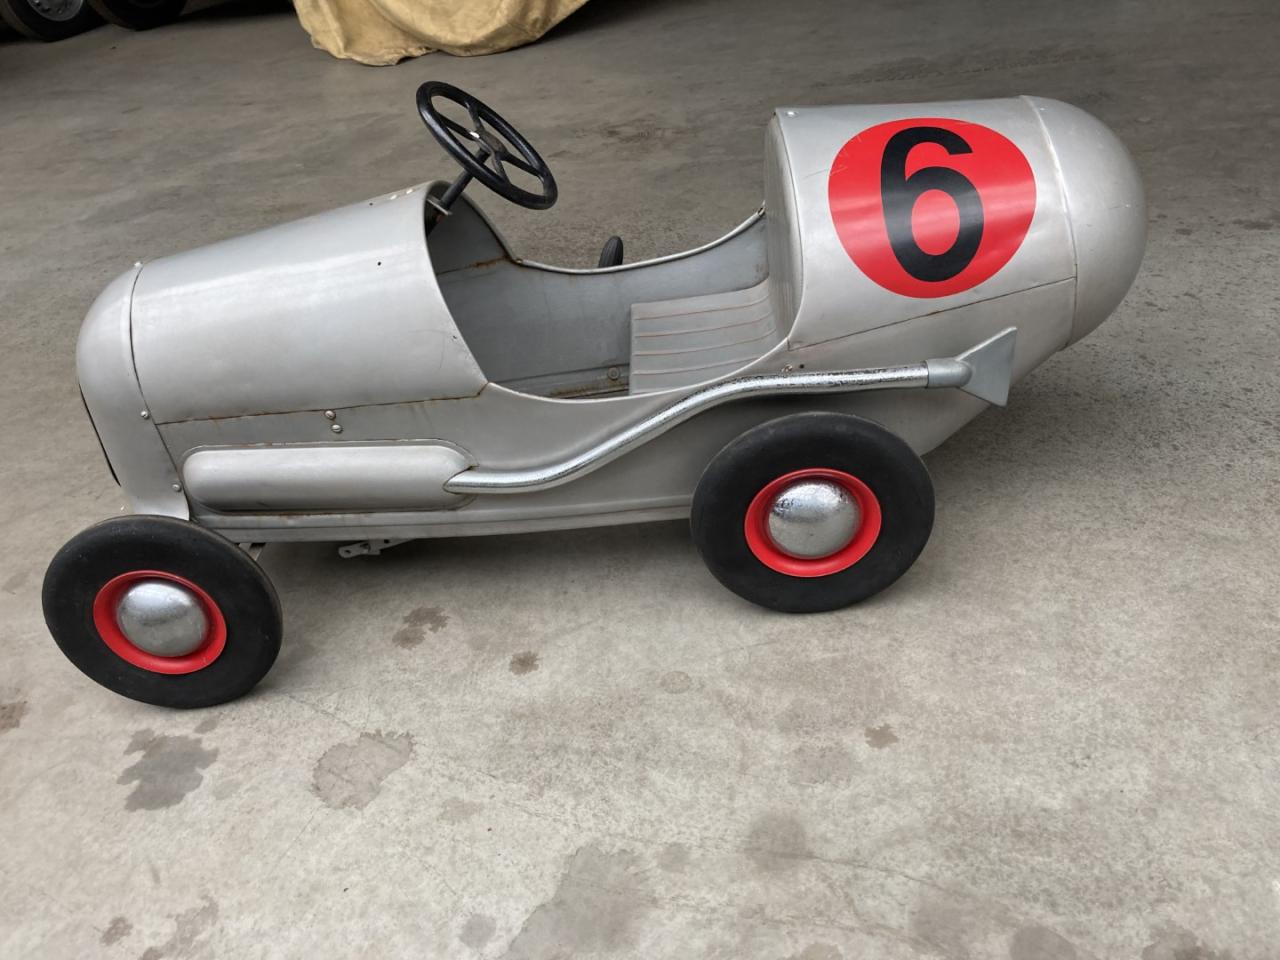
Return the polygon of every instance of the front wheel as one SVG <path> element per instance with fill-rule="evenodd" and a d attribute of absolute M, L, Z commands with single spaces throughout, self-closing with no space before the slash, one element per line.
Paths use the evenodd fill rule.
<path fill-rule="evenodd" d="M 42 596 L 45 619 L 54 640 L 72 663 L 94 681 L 121 695 L 147 703 L 176 708 L 206 707 L 238 698 L 252 689 L 272 666 L 281 646 L 282 619 L 276 592 L 260 567 L 236 546 L 216 534 L 184 521 L 154 515 L 111 519 L 80 532 L 56 554 L 46 573 Z"/>
<path fill-rule="evenodd" d="M 806 413 L 779 418 L 757 426 L 730 442 L 711 460 L 696 489 L 690 514 L 693 540 L 711 573 L 733 592 L 761 606 L 785 612 L 805 613 L 838 609 L 866 599 L 891 585 L 908 570 L 925 546 L 932 529 L 934 510 L 933 486 L 923 462 L 904 441 L 881 426 L 849 414 Z"/>

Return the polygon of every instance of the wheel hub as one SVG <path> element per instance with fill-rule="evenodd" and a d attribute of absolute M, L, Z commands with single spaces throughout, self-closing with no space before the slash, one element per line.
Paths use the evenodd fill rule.
<path fill-rule="evenodd" d="M 747 546 L 754 556 L 772 571 L 795 577 L 825 577 L 849 568 L 866 556 L 879 537 L 882 517 L 878 499 L 866 483 L 845 471 L 820 466 L 792 471 L 769 481 L 751 500 L 746 511 L 743 530 Z"/>
<path fill-rule="evenodd" d="M 815 478 L 796 481 L 776 495 L 770 506 L 767 518 L 767 532 L 775 546 L 785 554 L 801 559 L 813 559 L 830 556 L 845 547 L 853 538 L 861 522 L 861 508 L 845 487 L 833 481 Z"/>
<path fill-rule="evenodd" d="M 207 592 L 192 581 L 173 573 L 151 569 L 125 571 L 99 588 L 92 607 L 93 622 L 99 636 L 112 652 L 127 662 L 149 672 L 172 675 L 191 673 L 205 668 L 221 656 L 227 641 L 227 624 L 219 606 Z"/>
<path fill-rule="evenodd" d="M 122 592 L 116 604 L 115 617 L 120 630 L 131 644 L 148 653 L 162 657 L 180 657 L 188 655 L 200 648 L 209 633 L 209 620 L 198 598 L 180 584 L 166 580 L 150 579 L 137 582 Z"/>

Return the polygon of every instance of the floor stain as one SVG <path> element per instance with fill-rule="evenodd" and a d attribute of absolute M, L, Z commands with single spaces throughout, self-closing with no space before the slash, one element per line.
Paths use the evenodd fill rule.
<path fill-rule="evenodd" d="M 467 920 L 459 934 L 459 940 L 465 945 L 479 952 L 492 938 L 496 929 L 495 921 L 491 917 L 480 914 L 472 914 Z"/>
<path fill-rule="evenodd" d="M 455 798 L 449 798 L 442 805 L 438 819 L 447 823 L 458 823 L 470 819 L 483 809 L 483 804 L 470 802 Z"/>
<path fill-rule="evenodd" d="M 19 727 L 28 710 L 28 701 L 12 701 L 10 702 L 0 703 L 0 734 Z"/>
<path fill-rule="evenodd" d="M 510 661 L 509 668 L 513 674 L 522 675 L 535 671 L 539 668 L 539 655 L 532 651 L 525 651 L 513 655 Z"/>
<path fill-rule="evenodd" d="M 107 927 L 103 932 L 100 939 L 101 944 L 107 946 L 113 945 L 128 936 L 133 930 L 132 924 L 123 916 L 117 915 L 111 919 Z"/>
<path fill-rule="evenodd" d="M 1077 960 L 1078 955 L 1075 945 L 1048 927 L 1036 925 L 1029 925 L 1018 929 L 1011 939 L 1009 947 L 1009 960 Z"/>
<path fill-rule="evenodd" d="M 218 720 L 214 717 L 208 717 L 200 722 L 195 728 L 194 733 L 203 734 L 211 732 L 218 726 Z"/>
<path fill-rule="evenodd" d="M 640 887 L 644 877 L 636 855 L 626 851 L 608 852 L 593 844 L 580 848 L 571 858 L 551 898 L 532 911 L 502 956 L 506 960 L 529 958 L 570 957 L 586 954 L 607 953 L 631 954 L 634 929 L 641 915 L 651 908 L 651 902 Z"/>
<path fill-rule="evenodd" d="M 1218 951 L 1211 949 L 1190 931 L 1175 924 L 1170 924 L 1152 928 L 1151 933 L 1153 940 L 1142 951 L 1140 960 L 1232 960 L 1232 954 L 1228 951 Z"/>
<path fill-rule="evenodd" d="M 411 649 L 422 644 L 426 638 L 426 632 L 437 633 L 449 624 L 451 618 L 438 606 L 418 606 L 403 617 L 401 626 L 392 637 L 392 643 L 404 649 Z"/>
<path fill-rule="evenodd" d="M 805 827 L 796 817 L 787 814 L 771 813 L 757 818 L 749 829 L 745 849 L 746 854 L 759 869 L 768 872 L 776 872 L 793 866 L 799 861 L 812 855 L 808 849 Z"/>
<path fill-rule="evenodd" d="M 142 756 L 120 774 L 116 782 L 121 785 L 136 784 L 124 803 L 127 811 L 155 810 L 174 806 L 203 783 L 204 776 L 201 770 L 208 767 L 218 756 L 218 749 L 204 749 L 198 737 L 156 735 L 148 728 L 135 733 L 125 751 L 126 755 L 141 752 Z"/>
<path fill-rule="evenodd" d="M 28 575 L 27 571 L 19 571 L 6 579 L 0 589 L 7 593 L 14 594 L 25 584 Z"/>
<path fill-rule="evenodd" d="M 425 635 L 420 628 L 406 627 L 401 627 L 392 635 L 392 642 L 397 646 L 403 649 L 411 649 L 417 647 L 425 641 Z"/>
<path fill-rule="evenodd" d="M 673 842 L 665 845 L 657 856 L 657 863 L 660 868 L 669 872 L 683 872 L 689 861 L 691 855 L 688 848 L 684 843 Z"/>
<path fill-rule="evenodd" d="M 866 727 L 865 732 L 865 738 L 868 745 L 874 749 L 883 749 L 899 742 L 899 737 L 895 734 L 890 725 L 886 723 L 878 727 Z"/>
<path fill-rule="evenodd" d="M 378 795 L 386 778 L 407 763 L 413 753 L 414 743 L 410 734 L 361 733 L 356 739 L 332 745 L 318 760 L 313 771 L 313 791 L 328 807 L 363 809 Z"/>
<path fill-rule="evenodd" d="M 174 933 L 162 944 L 149 947 L 141 954 L 139 960 L 178 960 L 196 955 L 196 949 L 205 945 L 199 941 L 211 928 L 217 919 L 219 912 L 217 903 L 209 896 L 203 894 L 201 906 L 179 913 L 173 917 L 175 926 Z"/>
<path fill-rule="evenodd" d="M 669 694 L 683 694 L 693 687 L 693 682 L 690 676 L 682 671 L 670 671 L 662 675 L 658 683 L 660 689 Z"/>

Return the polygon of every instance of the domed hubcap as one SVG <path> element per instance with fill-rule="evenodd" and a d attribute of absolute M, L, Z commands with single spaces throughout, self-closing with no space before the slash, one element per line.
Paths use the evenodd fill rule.
<path fill-rule="evenodd" d="M 227 624 L 219 606 L 207 592 L 193 582 L 175 574 L 156 570 L 136 570 L 119 575 L 102 586 L 93 603 L 92 613 L 94 625 L 103 641 L 112 652 L 130 664 L 153 673 L 180 675 L 201 670 L 218 659 L 227 644 Z"/>
<path fill-rule="evenodd" d="M 795 558 L 810 559 L 828 556 L 838 551 L 851 541 L 861 521 L 861 510 L 853 496 L 841 484 L 821 479 L 805 479 L 791 484 L 774 498 L 768 512 L 767 529 L 771 540 L 783 552 Z"/>
<path fill-rule="evenodd" d="M 882 519 L 879 501 L 868 485 L 848 472 L 827 468 L 806 468 L 785 474 L 766 484 L 751 500 L 744 519 L 744 533 L 748 548 L 761 563 L 776 572 L 795 577 L 825 577 L 853 566 L 869 552 L 879 537 Z"/>
<path fill-rule="evenodd" d="M 148 653 L 162 657 L 181 657 L 192 653 L 203 644 L 209 631 L 209 621 L 198 598 L 183 586 L 169 580 L 140 580 L 125 590 L 117 601 L 115 611 L 116 621 L 122 633 L 133 645 Z"/>

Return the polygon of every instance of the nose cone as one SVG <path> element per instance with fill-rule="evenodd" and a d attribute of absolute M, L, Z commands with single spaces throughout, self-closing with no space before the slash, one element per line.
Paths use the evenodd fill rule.
<path fill-rule="evenodd" d="M 1067 216 L 1072 231 L 1077 263 L 1076 308 L 1069 342 L 1075 342 L 1097 327 L 1121 302 L 1138 272 L 1145 251 L 1147 214 L 1143 187 L 1135 163 L 1124 146 L 1107 127 L 1083 110 L 1055 100 L 1029 98 L 1043 124 L 1059 166 Z"/>

